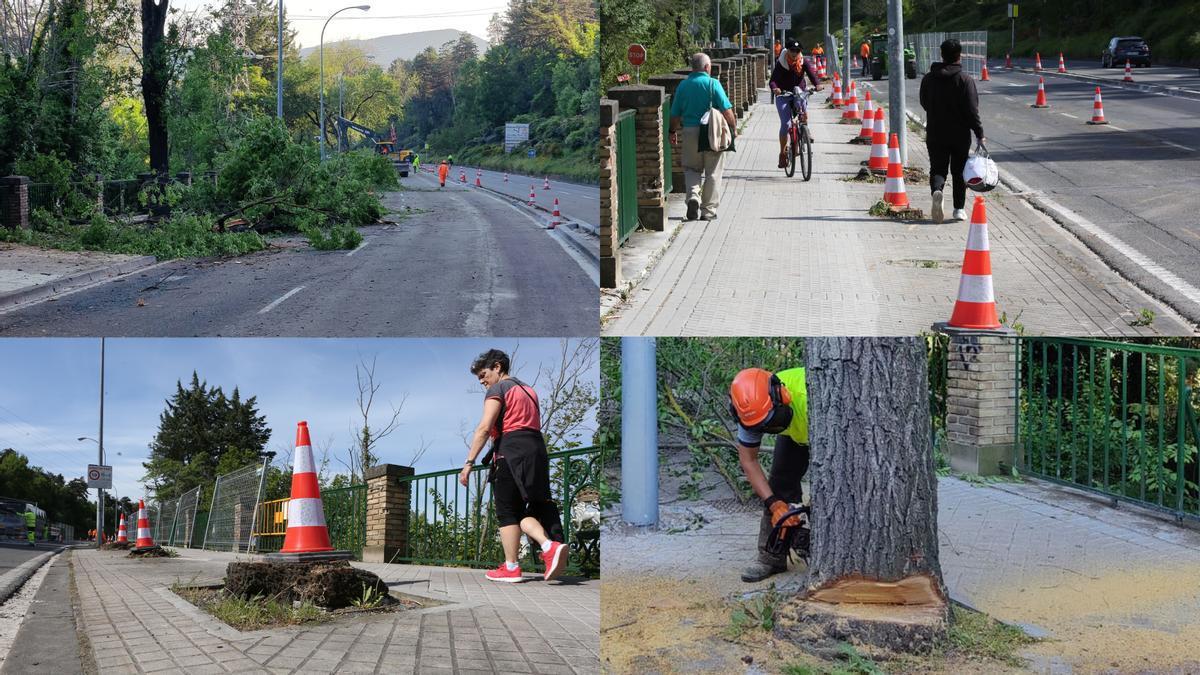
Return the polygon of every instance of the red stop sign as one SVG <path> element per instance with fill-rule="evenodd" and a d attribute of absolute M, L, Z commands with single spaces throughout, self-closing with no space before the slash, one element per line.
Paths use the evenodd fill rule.
<path fill-rule="evenodd" d="M 639 67 L 644 64 L 646 56 L 646 51 L 644 46 L 635 43 L 629 46 L 627 53 L 627 58 L 631 65 Z"/>

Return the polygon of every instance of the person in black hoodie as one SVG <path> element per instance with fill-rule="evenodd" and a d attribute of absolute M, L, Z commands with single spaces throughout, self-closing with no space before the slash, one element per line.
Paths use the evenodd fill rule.
<path fill-rule="evenodd" d="M 926 143 L 930 159 L 930 186 L 932 194 L 932 219 L 936 224 L 943 221 L 943 192 L 948 170 L 952 176 L 954 220 L 965 220 L 966 186 L 963 173 L 970 149 L 972 132 L 980 144 L 985 140 L 978 109 L 978 96 L 974 79 L 961 68 L 961 43 L 956 39 L 951 38 L 944 41 L 940 47 L 943 61 L 932 63 L 929 72 L 923 77 L 920 87 L 920 102 L 926 113 Z"/>

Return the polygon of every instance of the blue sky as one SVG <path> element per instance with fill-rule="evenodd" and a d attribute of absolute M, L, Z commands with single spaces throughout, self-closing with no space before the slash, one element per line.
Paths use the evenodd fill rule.
<path fill-rule="evenodd" d="M 537 377 L 538 366 L 559 363 L 559 339 L 110 339 L 106 341 L 104 442 L 108 461 L 114 468 L 114 488 L 119 495 L 140 497 L 142 467 L 167 399 L 174 394 L 177 380 L 189 383 L 193 369 L 211 386 L 220 386 L 229 394 L 236 385 L 244 397 L 254 395 L 272 433 L 266 449 L 277 451 L 283 462 L 289 462 L 297 421 L 307 420 L 315 448 L 329 443 L 331 457 L 344 455 L 352 440 L 351 426 L 358 417 L 355 363 L 377 357 L 376 382 L 382 385 L 375 402 L 375 422 L 404 400 L 398 430 L 381 443 L 381 462 L 406 464 L 423 441 L 431 446 L 415 467 L 418 472 L 457 467 L 466 455 L 461 432 L 473 429 L 482 409 L 482 389 L 467 368 L 478 354 L 493 346 L 517 355 L 512 373 L 529 383 Z M 0 448 L 12 447 L 29 456 L 32 463 L 69 477 L 83 475 L 87 464 L 97 462 L 96 443 L 76 438 L 99 436 L 99 339 L 0 339 Z M 592 363 L 588 379 L 598 387 L 598 363 Z M 594 418 L 583 441 L 590 444 Z M 335 459 L 329 469 L 343 469 Z"/>

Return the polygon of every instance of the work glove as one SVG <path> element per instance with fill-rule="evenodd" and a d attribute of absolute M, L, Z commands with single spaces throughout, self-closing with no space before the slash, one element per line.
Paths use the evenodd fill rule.
<path fill-rule="evenodd" d="M 765 500 L 764 504 L 771 514 L 771 522 L 773 527 L 779 526 L 782 520 L 784 528 L 796 528 L 801 526 L 801 520 L 796 514 L 784 519 L 785 514 L 792 509 L 790 505 L 777 497 L 773 495 Z M 785 529 L 781 534 L 781 538 L 787 533 Z"/>

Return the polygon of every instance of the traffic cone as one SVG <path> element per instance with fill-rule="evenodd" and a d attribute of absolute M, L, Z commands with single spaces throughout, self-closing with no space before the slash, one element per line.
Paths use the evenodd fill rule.
<path fill-rule="evenodd" d="M 856 83 L 851 79 L 849 83 L 849 97 L 846 103 L 846 109 L 843 114 L 842 119 L 847 120 L 856 120 L 860 119 L 860 114 L 858 106 L 856 90 Z"/>
<path fill-rule="evenodd" d="M 535 196 L 534 187 L 535 186 L 531 185 L 528 205 L 532 207 L 535 205 Z"/>
<path fill-rule="evenodd" d="M 990 81 L 987 65 L 985 60 L 982 66 L 980 81 Z"/>
<path fill-rule="evenodd" d="M 957 299 L 948 326 L 971 329 L 995 329 L 1001 326 L 997 316 L 991 270 L 986 209 L 983 197 L 976 197 L 972 213 Z"/>
<path fill-rule="evenodd" d="M 858 70 L 860 70 L 860 65 L 857 56 L 852 56 L 852 65 L 853 69 Z"/>
<path fill-rule="evenodd" d="M 1011 70 L 1013 69 L 1011 58 L 1011 54 L 1006 52 L 1006 56 L 1005 65 L 1006 69 Z"/>
<path fill-rule="evenodd" d="M 1134 81 L 1131 74 L 1131 69 L 1130 62 L 1127 58 L 1125 69 L 1123 81 L 1132 83 Z"/>
<path fill-rule="evenodd" d="M 1034 67 L 1035 72 L 1041 72 L 1043 68 L 1040 57 L 1040 53 L 1035 53 L 1036 58 L 1035 63 L 1035 69 Z"/>
<path fill-rule="evenodd" d="M 858 138 L 871 139 L 873 135 L 874 121 L 874 108 L 872 103 L 870 91 L 865 89 L 865 100 L 864 111 L 862 117 L 862 124 Z"/>
<path fill-rule="evenodd" d="M 886 173 L 888 166 L 887 136 L 885 130 L 884 113 L 881 106 L 875 109 L 875 123 L 873 132 L 871 153 L 868 162 L 868 168 L 874 173 Z"/>
<path fill-rule="evenodd" d="M 1036 108 L 1046 108 L 1050 107 L 1047 101 L 1044 86 L 1044 78 L 1039 77 L 1039 81 L 1037 94 L 1035 102 L 1031 107 Z"/>
<path fill-rule="evenodd" d="M 475 182 L 475 186 L 478 187 L 482 187 L 481 182 L 481 178 L 480 174 L 477 174 L 476 177 Z"/>
<path fill-rule="evenodd" d="M 843 103 L 840 84 L 840 80 L 835 73 L 833 80 L 833 92 L 831 102 L 834 107 L 841 107 Z"/>
<path fill-rule="evenodd" d="M 550 229 L 554 229 L 557 225 L 561 223 L 561 214 L 559 208 L 559 202 L 557 198 L 555 198 L 553 204 L 553 209 L 551 222 Z"/>
<path fill-rule="evenodd" d="M 1095 92 L 1093 108 L 1093 117 L 1086 123 L 1094 125 L 1099 125 L 1108 124 L 1104 116 L 1102 104 L 1101 91 L 1099 86 L 1097 86 Z"/>
<path fill-rule="evenodd" d="M 551 190 L 550 181 L 549 183 L 548 176 L 544 178 L 544 185 L 543 190 L 547 191 Z"/>
<path fill-rule="evenodd" d="M 128 541 L 125 519 L 125 515 L 122 513 L 119 520 L 117 543 L 127 543 Z"/>
<path fill-rule="evenodd" d="M 145 548 L 152 548 L 156 545 L 151 534 L 150 525 L 143 499 L 139 499 L 139 507 L 137 525 L 137 531 L 136 548 L 140 549 Z"/>
<path fill-rule="evenodd" d="M 888 149 L 888 156 L 887 175 L 885 183 L 884 201 L 895 207 L 909 207 L 909 201 L 907 196 L 904 182 L 903 165 L 900 159 L 897 133 L 891 133 Z"/>
<path fill-rule="evenodd" d="M 1059 59 L 1058 73 L 1067 73 L 1067 68 L 1066 70 L 1064 58 L 1062 52 L 1060 52 Z"/>
<path fill-rule="evenodd" d="M 310 553 L 333 551 L 326 524 L 307 423 L 301 420 L 297 426 L 296 445 L 293 460 L 293 473 L 290 496 L 287 508 L 287 527 L 283 545 L 279 552 L 283 554 Z"/>
<path fill-rule="evenodd" d="M 465 170 L 460 170 L 460 182 L 465 183 L 467 183 L 466 178 Z"/>
<path fill-rule="evenodd" d="M 828 79 L 827 74 L 826 67 L 826 63 L 824 57 L 818 57 L 817 61 L 818 79 L 820 80 L 824 80 Z"/>

